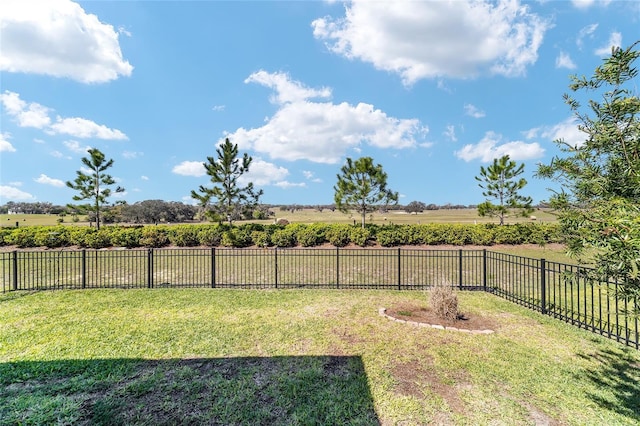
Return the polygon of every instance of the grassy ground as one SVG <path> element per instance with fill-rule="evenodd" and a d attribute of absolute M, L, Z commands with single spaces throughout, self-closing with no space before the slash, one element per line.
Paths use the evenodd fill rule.
<path fill-rule="evenodd" d="M 58 220 L 61 218 L 57 215 L 37 214 L 11 214 L 13 215 L 5 214 L 0 214 L 0 227 L 15 227 L 16 223 L 20 226 L 50 226 L 59 225 Z M 62 223 L 63 225 L 84 226 L 88 226 L 89 224 L 84 216 L 81 216 L 79 222 L 73 222 L 71 216 L 65 216 Z"/>
<path fill-rule="evenodd" d="M 498 223 L 497 218 L 479 217 L 476 209 L 456 209 L 454 210 L 436 210 L 413 214 L 407 214 L 403 211 L 390 211 L 386 213 L 374 213 L 367 215 L 367 223 L 383 224 L 456 223 Z M 358 224 L 362 218 L 356 213 L 344 213 L 337 211 L 324 210 L 320 212 L 313 209 L 304 209 L 293 212 L 281 211 L 277 208 L 272 208 L 276 218 L 285 218 L 293 223 L 352 223 L 355 219 Z M 57 225 L 58 215 L 14 215 L 0 214 L 0 226 L 14 227 L 17 221 L 22 226 L 47 225 Z M 533 213 L 537 222 L 554 222 L 556 218 L 547 209 L 537 210 Z M 80 222 L 72 223 L 71 216 L 65 216 L 63 224 L 70 225 L 88 226 L 86 219 L 83 215 Z M 528 222 L 532 221 L 528 218 L 508 218 L 505 223 Z M 267 220 L 259 221 L 248 221 L 269 224 L 275 222 L 273 217 Z"/>
<path fill-rule="evenodd" d="M 413 224 L 436 223 L 498 223 L 498 219 L 478 216 L 476 209 L 455 209 L 443 210 L 433 210 L 415 214 L 408 214 L 403 211 L 389 211 L 385 213 L 375 212 L 366 216 L 367 223 L 384 224 Z M 273 208 L 277 218 L 285 218 L 291 222 L 298 223 L 346 223 L 361 222 L 361 216 L 357 213 L 344 213 L 337 211 L 324 210 L 320 212 L 313 209 L 298 210 L 294 212 L 283 211 Z M 555 222 L 556 218 L 547 209 L 533 211 L 537 222 Z M 528 217 L 520 218 L 508 218 L 505 223 L 528 222 L 532 220 Z M 263 223 L 272 223 L 271 219 Z"/>
<path fill-rule="evenodd" d="M 0 425 L 27 424 L 350 424 L 371 425 L 460 424 L 523 425 L 527 424 L 634 425 L 640 422 L 640 353 L 484 293 L 460 293 L 462 310 L 494 323 L 496 334 L 472 335 L 396 323 L 378 315 L 378 309 L 405 303 L 427 303 L 424 292 L 326 291 L 244 291 L 204 290 L 97 290 L 2 294 L 0 305 Z"/>

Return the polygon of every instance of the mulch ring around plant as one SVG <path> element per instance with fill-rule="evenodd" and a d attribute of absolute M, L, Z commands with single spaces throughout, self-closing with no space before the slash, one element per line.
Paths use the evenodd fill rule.
<path fill-rule="evenodd" d="M 397 322 L 418 326 L 478 334 L 492 334 L 497 328 L 496 322 L 490 319 L 477 315 L 460 314 L 458 319 L 453 321 L 442 319 L 427 307 L 415 304 L 403 303 L 387 308 L 379 308 L 379 314 Z"/>

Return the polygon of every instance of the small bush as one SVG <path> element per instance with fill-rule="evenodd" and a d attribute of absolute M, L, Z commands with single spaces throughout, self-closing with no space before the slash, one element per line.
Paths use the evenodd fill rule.
<path fill-rule="evenodd" d="M 84 239 L 84 246 L 91 248 L 96 249 L 104 248 L 112 246 L 111 237 L 109 230 L 105 229 L 101 229 L 87 234 Z"/>
<path fill-rule="evenodd" d="M 176 246 L 181 247 L 191 247 L 199 245 L 200 243 L 198 236 L 198 230 L 195 226 L 191 225 L 179 225 L 171 228 L 168 236 L 170 243 Z"/>
<path fill-rule="evenodd" d="M 133 227 L 131 228 L 119 228 L 112 231 L 111 236 L 111 243 L 115 246 L 120 247 L 133 248 L 141 246 L 142 231 L 142 227 Z"/>
<path fill-rule="evenodd" d="M 296 234 L 296 239 L 299 245 L 306 247 L 311 247 L 319 245 L 325 242 L 325 235 L 326 227 L 321 224 L 314 224 L 298 228 Z"/>
<path fill-rule="evenodd" d="M 296 236 L 293 228 L 288 227 L 286 228 L 277 230 L 272 234 L 271 239 L 272 243 L 277 247 L 283 248 L 288 247 L 292 247 L 296 245 Z"/>
<path fill-rule="evenodd" d="M 355 227 L 351 229 L 350 236 L 350 240 L 355 244 L 361 247 L 365 247 L 370 236 L 370 232 L 369 229 L 360 227 Z"/>
<path fill-rule="evenodd" d="M 391 226 L 379 230 L 376 237 L 379 244 L 384 247 L 389 247 L 407 244 L 407 233 L 405 230 L 410 228 L 398 226 Z"/>
<path fill-rule="evenodd" d="M 165 227 L 153 226 L 148 227 L 144 227 L 142 231 L 142 236 L 140 242 L 143 246 L 153 248 L 166 247 L 170 242 L 167 230 Z"/>
<path fill-rule="evenodd" d="M 344 247 L 350 243 L 351 226 L 347 225 L 337 224 L 338 225 L 333 225 L 326 231 L 325 235 L 328 242 L 336 247 Z"/>
<path fill-rule="evenodd" d="M 271 239 L 269 233 L 265 231 L 254 231 L 251 233 L 251 237 L 253 244 L 259 247 L 267 247 L 271 245 Z"/>
<path fill-rule="evenodd" d="M 64 247 L 70 245 L 67 230 L 64 226 L 57 226 L 55 227 L 41 227 L 36 230 L 34 237 L 34 242 L 36 246 L 42 246 L 50 248 L 55 248 Z"/>
<path fill-rule="evenodd" d="M 211 247 L 216 247 L 220 245 L 222 240 L 223 228 L 217 225 L 212 225 L 201 228 L 198 232 L 197 237 L 200 245 Z"/>
<path fill-rule="evenodd" d="M 5 239 L 9 245 L 14 245 L 20 248 L 28 248 L 37 247 L 35 240 L 35 232 L 36 228 L 32 227 L 28 228 L 19 228 L 13 229 L 11 233 L 6 236 Z"/>
<path fill-rule="evenodd" d="M 450 285 L 444 284 L 435 286 L 430 292 L 429 299 L 430 307 L 437 316 L 442 319 L 452 321 L 459 319 L 460 315 L 458 309 L 458 300 L 457 295 L 453 290 Z"/>

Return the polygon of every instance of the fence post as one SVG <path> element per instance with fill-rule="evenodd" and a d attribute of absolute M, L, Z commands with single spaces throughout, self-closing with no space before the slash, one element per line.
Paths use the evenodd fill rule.
<path fill-rule="evenodd" d="M 215 280 L 216 274 L 216 270 L 215 251 L 215 247 L 212 247 L 211 250 L 211 287 L 214 288 L 216 287 L 216 278 Z"/>
<path fill-rule="evenodd" d="M 148 264 L 147 271 L 147 287 L 149 288 L 153 288 L 153 249 L 149 247 L 147 255 L 148 259 L 147 266 Z"/>
<path fill-rule="evenodd" d="M 482 279 L 483 291 L 486 292 L 487 290 L 487 250 L 483 248 L 483 258 L 482 275 Z"/>
<path fill-rule="evenodd" d="M 336 247 L 336 288 L 339 289 L 339 277 L 340 279 L 339 270 L 339 247 Z"/>
<path fill-rule="evenodd" d="M 16 291 L 18 290 L 18 254 L 17 250 L 15 250 L 11 253 L 13 254 L 12 258 L 13 280 L 13 290 Z"/>
<path fill-rule="evenodd" d="M 83 289 L 87 288 L 86 287 L 86 249 L 82 249 L 81 260 L 81 284 Z"/>
<path fill-rule="evenodd" d="M 546 301 L 546 261 L 543 257 L 540 261 L 541 286 L 541 310 L 542 314 L 547 314 Z"/>
<path fill-rule="evenodd" d="M 462 290 L 463 286 L 463 253 L 462 249 L 459 249 L 459 290 Z"/>
<path fill-rule="evenodd" d="M 401 249 L 402 248 L 398 247 L 397 252 L 397 266 L 398 272 L 397 276 L 398 280 L 397 279 L 398 285 L 398 290 L 401 290 Z"/>
<path fill-rule="evenodd" d="M 274 251 L 274 255 L 275 273 L 275 287 L 277 290 L 278 286 L 278 255 L 277 257 L 278 248 L 276 247 Z"/>

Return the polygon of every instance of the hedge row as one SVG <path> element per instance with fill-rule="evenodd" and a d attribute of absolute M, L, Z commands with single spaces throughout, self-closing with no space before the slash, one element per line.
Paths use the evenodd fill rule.
<path fill-rule="evenodd" d="M 53 248 L 73 246 L 92 248 L 119 247 L 162 247 L 171 245 L 180 247 L 203 246 L 246 247 L 250 246 L 269 247 L 292 247 L 297 246 L 310 247 L 328 243 L 339 248 L 351 244 L 363 246 L 376 243 L 385 247 L 404 245 L 470 245 L 521 244 L 530 243 L 541 244 L 561 242 L 559 225 L 526 223 L 501 226 L 490 224 L 465 225 L 459 224 L 385 225 L 367 225 L 364 229 L 359 226 L 340 224 L 300 224 L 278 225 L 245 224 L 239 226 L 217 225 L 192 225 L 128 227 L 108 226 L 100 229 L 69 226 L 43 226 L 0 229 L 0 245 L 23 248 L 44 247 Z"/>

